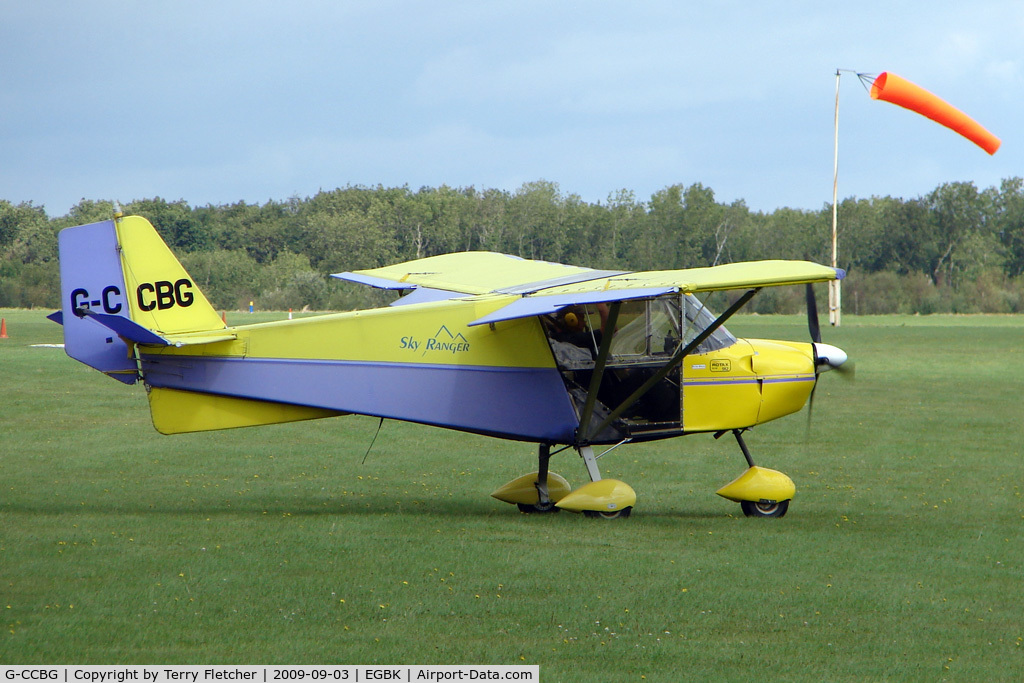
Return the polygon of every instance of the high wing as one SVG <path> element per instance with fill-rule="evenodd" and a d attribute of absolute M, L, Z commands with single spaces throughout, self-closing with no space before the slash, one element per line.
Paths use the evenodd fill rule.
<path fill-rule="evenodd" d="M 438 293 L 434 298 L 495 294 L 518 295 L 517 299 L 469 324 L 478 325 L 550 313 L 571 305 L 649 298 L 676 291 L 690 294 L 704 292 L 814 283 L 845 278 L 843 270 L 806 261 L 772 260 L 735 263 L 711 267 L 641 272 L 605 271 L 534 260 L 490 252 L 462 252 L 421 259 L 380 268 L 335 274 L 338 278 L 387 289 L 409 289 L 424 288 Z"/>
<path fill-rule="evenodd" d="M 795 285 L 841 279 L 846 276 L 843 270 L 804 261 L 773 260 L 736 263 L 710 267 L 674 270 L 624 273 L 577 283 L 544 287 L 527 293 L 521 298 L 471 323 L 478 325 L 548 313 L 569 305 L 649 298 L 676 291 L 691 294 L 703 292 L 743 289 L 756 289 L 768 286 Z"/>
<path fill-rule="evenodd" d="M 845 278 L 844 270 L 829 267 L 806 261 L 782 260 L 767 260 L 734 263 L 710 267 L 628 273 L 608 278 L 598 284 L 605 289 L 629 289 L 638 287 L 671 286 L 687 293 L 741 289 L 757 287 L 805 284 Z M 567 286 L 545 290 L 544 294 L 567 293 L 575 290 Z"/>
<path fill-rule="evenodd" d="M 466 295 L 479 295 L 495 293 L 512 294 L 530 293 L 540 288 L 577 283 L 625 273 L 621 271 L 606 271 L 522 258 L 493 252 L 470 251 L 453 253 L 424 258 L 379 268 L 334 274 L 332 277 L 385 289 L 398 290 L 424 288 Z"/>

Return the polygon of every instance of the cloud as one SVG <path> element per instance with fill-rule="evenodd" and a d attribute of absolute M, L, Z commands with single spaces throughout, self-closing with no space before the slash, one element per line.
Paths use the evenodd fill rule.
<path fill-rule="evenodd" d="M 526 0 L 516 3 L 301 0 L 287 5 L 262 1 L 139 3 L 127 0 L 100 0 L 53 10 L 49 2 L 12 4 L 1 27 L 0 145 L 6 150 L 0 183 L 10 200 L 34 200 L 60 211 L 67 198 L 160 195 L 199 203 L 288 196 L 346 184 L 472 185 L 511 188 L 544 177 L 593 202 L 622 187 L 644 197 L 672 183 L 703 182 L 721 198 L 745 198 L 756 209 L 780 204 L 815 207 L 831 197 L 832 125 L 835 68 L 896 71 L 963 108 L 1004 137 L 1004 147 L 985 167 L 1009 177 L 1022 165 L 1014 138 L 1021 95 L 1024 4 L 995 0 L 960 5 L 861 3 L 856 6 L 789 2 L 760 5 L 730 1 L 697 4 L 650 0 L 572 4 Z M 922 124 L 870 102 L 855 80 L 843 82 L 841 191 L 863 195 L 933 190 L 932 177 L 913 179 L 913 167 L 971 173 L 956 144 Z M 907 163 L 879 162 L 892 148 Z"/>

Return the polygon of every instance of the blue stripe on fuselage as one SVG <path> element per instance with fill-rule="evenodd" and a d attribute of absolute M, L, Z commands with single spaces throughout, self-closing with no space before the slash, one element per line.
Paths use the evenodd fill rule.
<path fill-rule="evenodd" d="M 579 423 L 558 370 L 541 368 L 505 368 L 313 360 L 209 357 L 169 355 L 143 355 L 142 366 L 146 383 L 155 386 L 308 406 L 435 425 L 460 430 L 528 441 L 570 443 Z"/>

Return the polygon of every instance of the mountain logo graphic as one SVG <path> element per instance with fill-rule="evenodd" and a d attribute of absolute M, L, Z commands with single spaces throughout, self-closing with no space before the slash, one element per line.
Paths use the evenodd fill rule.
<path fill-rule="evenodd" d="M 429 351 L 436 351 L 453 354 L 470 351 L 470 344 L 466 338 L 460 333 L 454 334 L 443 324 L 434 336 L 426 341 L 423 356 Z"/>

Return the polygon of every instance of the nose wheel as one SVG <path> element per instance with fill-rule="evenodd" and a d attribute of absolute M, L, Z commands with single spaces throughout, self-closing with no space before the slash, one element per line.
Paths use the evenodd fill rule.
<path fill-rule="evenodd" d="M 750 517 L 775 518 L 780 518 L 784 516 L 788 510 L 789 500 L 771 503 L 747 501 L 740 501 L 741 508 L 745 516 Z"/>
<path fill-rule="evenodd" d="M 789 477 L 780 472 L 755 465 L 741 434 L 741 430 L 732 430 L 749 467 L 741 475 L 718 491 L 718 495 L 741 504 L 742 513 L 747 517 L 764 518 L 782 518 L 788 510 L 789 504 L 795 492 L 795 486 Z M 726 432 L 718 432 L 715 438 L 722 436 Z"/>

